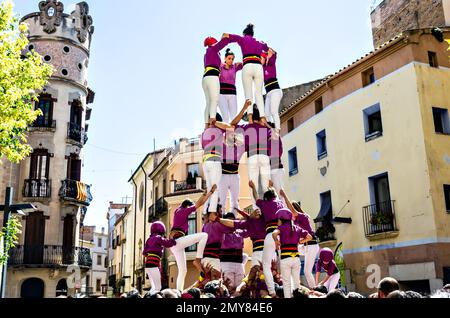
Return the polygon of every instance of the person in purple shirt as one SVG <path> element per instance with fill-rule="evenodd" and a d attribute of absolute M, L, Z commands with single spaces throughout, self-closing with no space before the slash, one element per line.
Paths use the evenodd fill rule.
<path fill-rule="evenodd" d="M 225 130 L 218 127 L 222 119 L 220 114 L 216 114 L 216 124 L 209 125 L 207 129 L 206 128 L 201 136 L 201 143 L 203 151 L 203 171 L 206 182 L 207 190 L 210 191 L 213 185 L 219 185 L 221 181 L 222 173 L 223 150 L 224 136 Z M 204 206 L 204 214 L 206 214 L 206 210 L 209 204 L 211 206 L 210 211 L 216 213 L 215 209 L 219 202 L 219 191 L 213 193 L 207 205 Z"/>
<path fill-rule="evenodd" d="M 232 130 L 227 130 L 225 134 L 225 142 L 223 146 L 222 175 L 219 187 L 219 203 L 225 208 L 227 204 L 227 194 L 230 193 L 230 208 L 228 211 L 235 213 L 235 209 L 239 207 L 240 180 L 239 169 L 240 161 L 245 151 L 244 136 Z"/>
<path fill-rule="evenodd" d="M 285 201 L 287 206 L 293 214 L 294 218 L 294 223 L 300 227 L 305 230 L 312 236 L 312 240 L 299 247 L 299 252 L 305 255 L 304 268 L 304 274 L 306 278 L 309 288 L 315 288 L 315 282 L 314 277 L 312 273 L 313 268 L 316 262 L 317 257 L 319 253 L 320 249 L 318 242 L 317 237 L 311 225 L 311 218 L 308 214 L 303 211 L 299 202 L 292 202 L 287 195 L 284 190 L 280 190 L 280 195 Z"/>
<path fill-rule="evenodd" d="M 279 200 L 274 189 L 268 190 L 264 195 L 264 200 L 256 199 L 257 193 L 254 183 L 250 180 L 249 185 L 252 191 L 252 195 L 255 197 L 257 206 L 260 210 L 265 221 L 266 227 L 266 234 L 263 251 L 263 269 L 270 295 L 275 296 L 276 295 L 273 277 L 271 271 L 271 264 L 273 259 L 276 259 L 276 246 L 272 234 L 278 227 L 278 220 L 276 215 L 277 211 L 284 208 L 283 202 Z"/>
<path fill-rule="evenodd" d="M 202 260 L 202 264 L 203 268 L 211 268 L 211 280 L 216 280 L 221 278 L 220 254 L 221 246 L 224 234 L 233 232 L 233 229 L 224 225 L 220 223 L 220 217 L 222 214 L 222 208 L 220 204 L 216 208 L 217 212 L 213 212 L 207 211 L 207 217 L 201 231 L 208 234 L 208 238 L 204 253 L 204 256 Z"/>
<path fill-rule="evenodd" d="M 276 62 L 277 58 L 277 53 L 270 48 L 266 54 L 265 51 L 262 55 L 262 62 L 264 70 L 264 80 L 266 93 L 265 108 L 265 112 L 267 119 L 275 125 L 275 129 L 278 135 L 280 133 L 281 123 L 279 113 L 280 104 L 283 97 L 283 92 L 279 84 L 277 76 Z"/>
<path fill-rule="evenodd" d="M 188 224 L 189 216 L 197 211 L 197 209 L 204 205 L 206 202 L 216 190 L 218 186 L 214 185 L 208 193 L 202 195 L 199 200 L 195 203 L 190 200 L 185 200 L 174 212 L 170 237 L 176 240 L 177 244 L 170 249 L 175 258 L 178 268 L 177 289 L 183 292 L 184 288 L 185 279 L 187 272 L 187 266 L 185 249 L 188 247 L 198 243 L 196 255 L 196 259 L 193 263 L 196 268 L 202 273 L 203 269 L 201 265 L 201 261 L 203 257 L 204 250 L 206 246 L 208 238 L 207 233 L 196 233 L 188 234 Z"/>
<path fill-rule="evenodd" d="M 204 45 L 207 49 L 204 58 L 204 72 L 202 84 L 206 100 L 205 115 L 205 123 L 206 127 L 214 121 L 219 103 L 220 87 L 220 81 L 219 81 L 221 61 L 220 51 L 229 44 L 229 39 L 223 38 L 218 42 L 215 38 L 209 37 L 204 40 Z"/>
<path fill-rule="evenodd" d="M 339 282 L 340 278 L 340 272 L 334 260 L 334 254 L 331 249 L 325 248 L 320 251 L 318 263 L 316 265 L 316 286 L 325 286 L 329 292 L 335 290 Z M 326 277 L 319 283 L 320 274 L 323 268 L 326 273 Z"/>
<path fill-rule="evenodd" d="M 254 36 L 254 25 L 249 23 L 243 32 L 243 36 L 225 33 L 224 37 L 229 39 L 230 43 L 237 43 L 241 48 L 243 56 L 243 70 L 242 77 L 245 95 L 246 100 L 255 101 L 261 116 L 261 120 L 265 125 L 266 123 L 263 95 L 262 90 L 264 82 L 264 73 L 261 61 L 261 55 L 263 51 L 268 51 L 269 49 L 268 45 L 255 39 Z M 252 111 L 250 108 L 249 113 L 249 121 L 252 122 Z M 253 95 L 253 85 L 255 89 L 255 91 Z"/>
<path fill-rule="evenodd" d="M 236 228 L 233 232 L 224 234 L 223 236 L 220 253 L 220 264 L 224 281 L 231 293 L 233 293 L 245 277 L 245 271 L 244 264 L 248 256 L 243 254 L 244 242 L 245 238 L 249 237 L 248 230 Z M 224 219 L 233 220 L 237 219 L 233 213 L 227 213 L 224 217 Z"/>
<path fill-rule="evenodd" d="M 221 64 L 220 71 L 220 90 L 219 105 L 222 117 L 224 121 L 228 123 L 237 115 L 238 110 L 237 101 L 236 78 L 236 73 L 242 70 L 244 64 L 240 63 L 234 63 L 235 58 L 235 54 L 228 48 L 225 54 L 225 61 Z"/>
<path fill-rule="evenodd" d="M 169 239 L 165 238 L 166 229 L 164 223 L 157 221 L 159 222 L 154 222 L 151 226 L 151 233 L 145 244 L 142 254 L 144 255 L 145 259 L 145 272 L 148 277 L 151 284 L 151 293 L 159 292 L 161 289 L 161 273 L 160 271 L 162 255 L 163 257 L 164 248 L 170 248 L 176 245 L 176 241 L 173 239 Z"/>
<path fill-rule="evenodd" d="M 281 259 L 280 263 L 281 273 L 281 277 L 283 282 L 284 298 L 292 298 L 292 290 L 300 289 L 300 262 L 298 249 L 298 245 L 306 242 L 312 239 L 312 237 L 308 232 L 293 224 L 293 213 L 288 209 L 284 208 L 279 210 L 276 214 L 278 221 L 278 227 L 272 234 L 275 244 L 280 251 Z M 293 286 L 290 285 L 292 281 Z"/>
<path fill-rule="evenodd" d="M 271 177 L 272 185 L 279 194 L 284 187 L 284 182 L 285 170 L 282 162 L 283 150 L 283 146 L 282 139 L 280 135 L 276 133 L 273 133 L 269 141 L 269 152 L 271 173 Z M 281 198 L 283 202 L 285 198 Z"/>

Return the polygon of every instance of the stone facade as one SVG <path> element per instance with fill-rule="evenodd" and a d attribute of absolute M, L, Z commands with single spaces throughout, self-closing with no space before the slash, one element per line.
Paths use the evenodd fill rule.
<path fill-rule="evenodd" d="M 371 14 L 374 47 L 377 47 L 404 31 L 409 30 L 430 27 L 443 27 L 449 25 L 450 2 L 445 0 L 384 0 Z"/>
<path fill-rule="evenodd" d="M 80 246 L 80 227 L 92 198 L 89 185 L 82 182 L 83 149 L 87 139 L 88 104 L 93 102 L 93 92 L 88 87 L 87 77 L 89 53 L 92 31 L 92 22 L 85 28 L 88 32 L 84 42 L 78 39 L 76 25 L 83 24 L 79 19 L 89 13 L 86 3 L 79 3 L 72 14 L 64 14 L 62 1 L 48 0 L 39 4 L 39 12 L 30 14 L 21 19 L 29 28 L 29 44 L 26 50 L 33 50 L 39 53 L 45 62 L 54 66 L 55 71 L 40 95 L 34 107 L 46 107 L 46 114 L 29 127 L 28 142 L 33 149 L 32 154 L 18 165 L 11 165 L 5 161 L 0 167 L 0 196 L 2 196 L 6 185 L 11 183 L 15 190 L 14 202 L 31 202 L 38 210 L 30 213 L 22 219 L 22 234 L 19 239 L 18 247 L 12 250 L 7 279 L 7 297 L 13 298 L 30 296 L 27 292 L 33 286 L 39 285 L 34 296 L 54 298 L 62 289 L 68 294 L 79 292 L 81 280 L 85 275 L 90 266 L 89 250 Z M 76 266 L 75 284 L 71 284 L 71 267 Z M 32 250 L 40 251 L 33 255 Z"/>

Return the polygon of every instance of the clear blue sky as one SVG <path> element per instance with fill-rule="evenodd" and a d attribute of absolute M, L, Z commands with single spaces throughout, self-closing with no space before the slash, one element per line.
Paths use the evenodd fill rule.
<path fill-rule="evenodd" d="M 256 38 L 263 40 L 279 52 L 278 67 L 280 84 L 286 87 L 321 78 L 342 68 L 373 49 L 370 22 L 370 10 L 373 0 L 308 0 L 252 1 L 230 0 L 222 1 L 200 0 L 162 0 L 158 1 L 138 0 L 129 1 L 109 0 L 87 0 L 94 20 L 95 30 L 91 52 L 89 75 L 89 85 L 96 93 L 89 130 L 89 141 L 85 149 L 84 182 L 93 185 L 94 200 L 88 211 L 85 223 L 91 225 L 106 226 L 106 214 L 109 201 L 122 202 L 123 197 L 132 195 L 132 187 L 127 181 L 146 153 L 152 151 L 155 137 L 157 149 L 167 146 L 180 137 L 194 137 L 202 131 L 204 100 L 201 84 L 203 68 L 203 39 L 209 35 L 220 37 L 223 32 L 240 33 L 248 22 L 255 23 Z M 15 0 L 15 12 L 22 16 L 38 10 L 39 0 Z M 67 13 L 72 12 L 74 1 L 63 1 Z M 243 100 L 240 79 L 238 79 L 239 100 Z M 236 49 L 238 60 L 241 53 Z"/>

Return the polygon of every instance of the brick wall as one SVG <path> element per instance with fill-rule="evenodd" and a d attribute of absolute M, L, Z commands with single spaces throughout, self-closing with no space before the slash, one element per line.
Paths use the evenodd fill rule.
<path fill-rule="evenodd" d="M 373 38 L 374 46 L 377 47 L 406 30 L 430 27 L 441 27 L 445 26 L 445 18 L 442 0 L 384 0 L 371 14 Z"/>

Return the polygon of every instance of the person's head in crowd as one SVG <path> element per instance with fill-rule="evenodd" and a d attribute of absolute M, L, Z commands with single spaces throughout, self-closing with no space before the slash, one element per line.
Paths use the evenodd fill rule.
<path fill-rule="evenodd" d="M 423 298 L 423 297 L 420 293 L 413 291 L 406 291 L 405 293 L 408 299 L 409 298 L 414 299 Z"/>
<path fill-rule="evenodd" d="M 221 280 L 213 280 L 215 281 L 211 281 L 206 284 L 204 289 L 205 293 L 209 293 L 214 295 L 217 298 L 229 298 L 230 295 L 228 290 Z"/>
<path fill-rule="evenodd" d="M 387 277 L 387 278 L 382 279 L 378 285 L 378 298 L 387 298 L 387 296 L 391 293 L 400 289 L 399 283 L 395 279 L 391 277 Z"/>
<path fill-rule="evenodd" d="M 182 293 L 181 298 L 184 299 L 192 299 L 194 298 L 191 294 L 187 293 Z"/>
<path fill-rule="evenodd" d="M 343 291 L 339 289 L 336 289 L 331 291 L 327 294 L 326 298 L 331 299 L 343 299 L 347 298 Z"/>
<path fill-rule="evenodd" d="M 231 220 L 235 220 L 236 218 L 237 217 L 233 214 L 235 213 L 229 212 L 225 214 L 223 218 L 226 219 Z"/>
<path fill-rule="evenodd" d="M 444 290 L 448 292 L 450 292 L 450 284 L 448 284 L 444 286 L 443 289 Z"/>
<path fill-rule="evenodd" d="M 209 212 L 209 206 L 207 211 L 208 221 L 212 223 L 218 221 L 218 220 L 222 214 L 222 207 L 219 203 L 217 206 L 216 212 Z"/>
<path fill-rule="evenodd" d="M 394 299 L 399 298 L 404 299 L 408 298 L 407 294 L 405 292 L 398 290 L 396 290 L 392 292 L 388 294 L 389 295 L 385 298 Z"/>
<path fill-rule="evenodd" d="M 181 298 L 181 294 L 180 291 L 173 289 L 166 289 L 160 292 L 162 293 L 163 298 Z"/>
<path fill-rule="evenodd" d="M 309 291 L 303 287 L 298 288 L 300 289 L 295 289 L 293 292 L 293 298 L 296 299 L 308 299 L 309 297 Z"/>
<path fill-rule="evenodd" d="M 201 290 L 199 288 L 195 288 L 195 287 L 190 289 L 186 292 L 189 294 L 194 298 L 200 298 L 201 294 Z"/>
<path fill-rule="evenodd" d="M 254 25 L 251 23 L 249 23 L 244 30 L 243 33 L 244 36 L 249 36 L 253 37 L 254 35 Z"/>
<path fill-rule="evenodd" d="M 361 299 L 365 298 L 364 296 L 358 293 L 354 292 L 350 292 L 347 294 L 347 298 L 352 299 Z"/>
<path fill-rule="evenodd" d="M 127 293 L 122 293 L 120 296 L 120 298 L 128 298 L 128 297 Z"/>
<path fill-rule="evenodd" d="M 258 108 L 256 104 L 253 105 L 253 110 L 252 119 L 254 123 L 258 123 L 259 125 L 261 118 L 260 113 Z"/>
<path fill-rule="evenodd" d="M 318 286 L 312 289 L 315 291 L 323 294 L 328 294 L 328 291 L 326 286 L 321 285 L 319 286 Z"/>
<path fill-rule="evenodd" d="M 142 296 L 140 295 L 138 290 L 136 289 L 131 290 L 127 295 L 127 298 L 142 298 Z"/>
<path fill-rule="evenodd" d="M 216 298 L 213 294 L 209 293 L 205 293 L 204 295 L 201 295 L 201 298 Z"/>
<path fill-rule="evenodd" d="M 182 208 L 190 208 L 188 207 L 194 206 L 194 202 L 191 200 L 189 199 L 187 199 L 183 201 L 181 205 Z"/>
<path fill-rule="evenodd" d="M 161 292 L 147 292 L 144 297 L 145 298 L 158 299 L 163 298 L 163 296 Z"/>
<path fill-rule="evenodd" d="M 263 198 L 266 201 L 272 201 L 276 199 L 277 199 L 277 195 L 275 189 L 272 188 L 270 189 L 264 193 Z"/>

